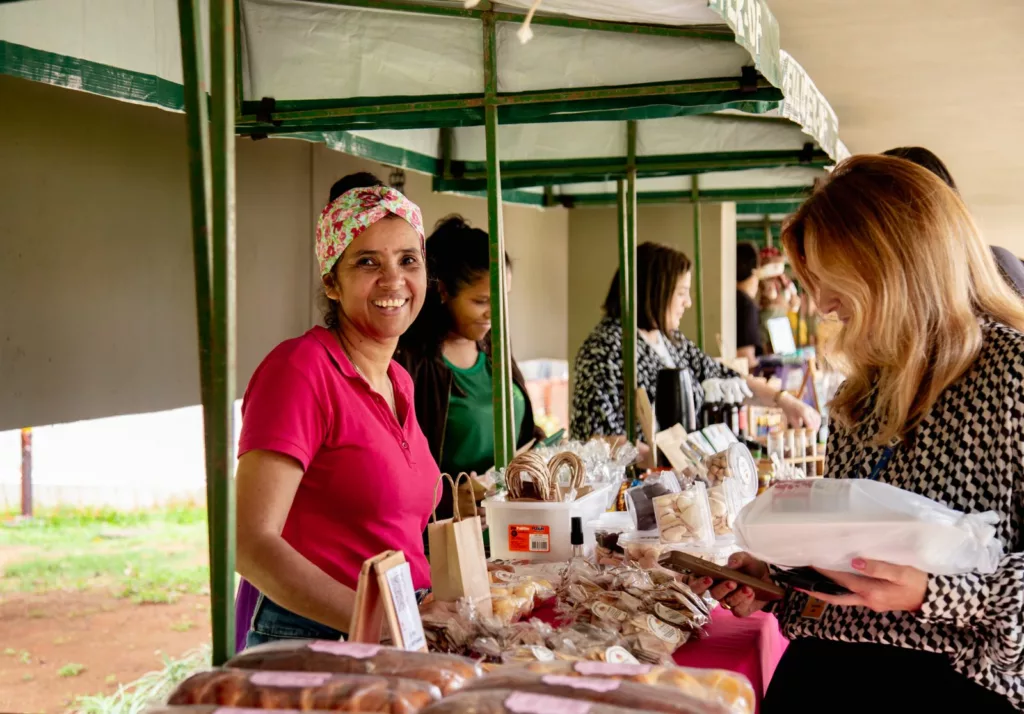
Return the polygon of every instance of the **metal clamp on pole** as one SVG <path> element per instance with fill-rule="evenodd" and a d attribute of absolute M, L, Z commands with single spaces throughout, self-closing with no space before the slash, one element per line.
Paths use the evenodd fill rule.
<path fill-rule="evenodd" d="M 741 93 L 752 93 L 757 91 L 759 82 L 761 76 L 755 67 L 751 66 L 745 66 L 741 68 L 740 87 Z"/>

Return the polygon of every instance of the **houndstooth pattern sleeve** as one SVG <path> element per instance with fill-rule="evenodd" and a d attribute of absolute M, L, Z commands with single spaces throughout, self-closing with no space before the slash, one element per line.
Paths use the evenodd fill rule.
<path fill-rule="evenodd" d="M 573 392 L 570 433 L 573 438 L 585 440 L 595 436 L 615 436 L 625 434 L 624 384 L 621 349 L 621 329 L 616 333 L 609 321 L 604 319 L 584 342 L 578 351 L 575 363 L 575 384 Z"/>
<path fill-rule="evenodd" d="M 922 495 L 967 513 L 994 510 L 1001 518 L 996 530 L 1006 553 L 996 573 L 931 577 L 922 610 L 915 614 L 900 612 L 875 613 L 865 608 L 828 606 L 819 618 L 803 617 L 807 596 L 792 592 L 776 611 L 787 638 L 813 637 L 850 642 L 872 642 L 949 655 L 956 670 L 1009 700 L 1016 708 L 1024 710 L 1024 427 L 1024 334 L 1003 325 L 984 323 L 984 346 L 972 369 L 944 392 L 912 437 L 898 446 L 879 480 Z M 866 423 L 850 430 L 835 426 L 828 445 L 828 474 L 840 478 L 868 478 L 884 449 L 869 444 L 877 428 Z"/>

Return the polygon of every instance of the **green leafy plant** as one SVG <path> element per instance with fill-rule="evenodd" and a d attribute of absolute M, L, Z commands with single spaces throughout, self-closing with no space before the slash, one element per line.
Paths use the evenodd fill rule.
<path fill-rule="evenodd" d="M 164 658 L 162 670 L 151 672 L 126 685 L 119 685 L 117 692 L 109 696 L 98 695 L 77 698 L 74 710 L 77 714 L 139 714 L 151 706 L 163 703 L 175 687 L 197 671 L 211 666 L 211 648 L 207 645 L 185 655 L 179 659 Z"/>
<path fill-rule="evenodd" d="M 76 663 L 68 663 L 60 668 L 57 673 L 59 677 L 66 678 L 77 677 L 87 668 L 84 665 Z"/>

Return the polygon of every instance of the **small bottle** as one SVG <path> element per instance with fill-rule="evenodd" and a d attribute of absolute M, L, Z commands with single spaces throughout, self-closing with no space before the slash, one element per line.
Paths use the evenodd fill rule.
<path fill-rule="evenodd" d="M 742 442 L 743 441 L 747 440 L 749 435 L 749 410 L 747 406 L 740 405 L 738 409 L 738 436 Z"/>
<path fill-rule="evenodd" d="M 805 456 L 809 459 L 805 464 L 805 469 L 806 475 L 810 478 L 817 476 L 817 442 L 815 430 L 809 428 L 805 430 L 806 439 Z"/>
<path fill-rule="evenodd" d="M 584 543 L 584 536 L 582 528 L 582 517 L 571 517 L 571 534 L 572 558 L 580 558 L 584 557 L 583 547 Z"/>
<path fill-rule="evenodd" d="M 801 428 L 793 430 L 793 435 L 794 441 L 792 451 L 792 458 L 801 460 L 798 468 L 800 471 L 804 471 L 803 463 L 802 459 L 804 459 L 806 450 L 806 433 L 804 429 Z"/>
<path fill-rule="evenodd" d="M 770 458 L 774 453 L 780 460 L 785 458 L 784 448 L 784 435 L 780 432 L 770 432 L 767 437 L 767 456 Z"/>

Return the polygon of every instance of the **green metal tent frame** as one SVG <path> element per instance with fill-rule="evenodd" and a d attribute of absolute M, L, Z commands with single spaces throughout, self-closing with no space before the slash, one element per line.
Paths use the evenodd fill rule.
<path fill-rule="evenodd" d="M 484 88 L 480 94 L 276 102 L 244 100 L 238 78 L 242 74 L 238 0 L 210 1 L 210 86 L 205 88 L 199 0 L 178 0 L 188 137 L 201 386 L 205 430 L 214 665 L 223 663 L 233 654 L 235 565 L 232 415 L 236 345 L 234 136 L 284 134 L 303 137 L 355 128 L 416 128 L 485 125 L 486 163 L 462 169 L 477 180 L 476 190 L 487 189 L 491 266 L 503 264 L 502 175 L 507 172 L 506 186 L 519 186 L 519 170 L 528 180 L 544 170 L 554 177 L 608 175 L 618 180 L 619 256 L 623 311 L 626 414 L 635 415 L 637 329 L 635 270 L 637 235 L 637 176 L 684 170 L 695 175 L 688 200 L 695 204 L 695 292 L 701 293 L 700 202 L 706 200 L 794 198 L 794 193 L 701 192 L 696 174 L 705 170 L 784 165 L 807 157 L 772 155 L 678 157 L 667 164 L 650 165 L 636 154 L 636 119 L 714 112 L 732 107 L 757 113 L 774 107 L 783 98 L 781 91 L 754 71 L 736 77 L 583 89 L 502 93 L 497 88 L 496 22 L 522 20 L 522 14 L 496 12 L 489 2 L 474 10 L 395 0 L 318 0 L 329 4 L 478 19 L 481 23 L 484 63 Z M 504 170 L 499 161 L 499 124 L 565 121 L 624 119 L 629 150 L 624 164 L 592 166 L 587 171 L 559 174 L 559 167 L 521 166 Z M 514 453 L 510 359 L 504 271 L 497 269 L 491 276 L 496 464 L 505 465 Z M 721 27 L 675 27 L 536 16 L 534 24 L 623 33 L 735 42 L 735 33 Z M 635 437 L 635 418 L 627 418 L 630 439 Z M 584 205 L 598 199 L 578 196 L 574 205 Z M 699 316 L 698 343 L 703 343 L 703 315 Z M 824 163 L 828 160 L 820 151 L 810 159 Z"/>

